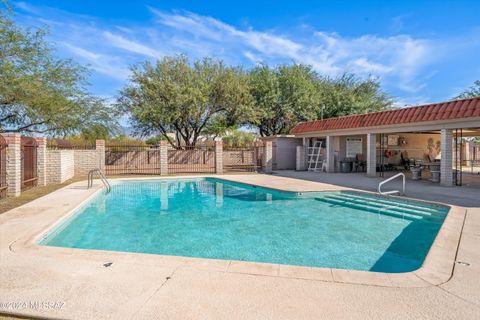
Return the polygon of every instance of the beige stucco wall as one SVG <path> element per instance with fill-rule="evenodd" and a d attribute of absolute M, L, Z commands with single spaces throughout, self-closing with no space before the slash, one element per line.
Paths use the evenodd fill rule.
<path fill-rule="evenodd" d="M 337 152 L 338 150 L 338 156 L 339 160 L 343 160 L 346 156 L 346 142 L 347 138 L 361 138 L 362 140 L 362 153 L 366 158 L 367 150 L 367 144 L 366 135 L 353 135 L 351 136 L 342 136 L 338 138 L 339 142 Z"/>
<path fill-rule="evenodd" d="M 302 145 L 302 139 L 292 138 L 277 138 L 277 139 L 272 140 L 273 155 L 272 153 L 273 169 L 276 170 L 294 170 L 296 166 L 296 147 Z"/>
<path fill-rule="evenodd" d="M 46 167 L 47 179 L 47 184 L 51 184 L 62 183 L 67 180 L 74 176 L 74 150 L 47 150 L 47 163 Z"/>
<path fill-rule="evenodd" d="M 397 146 L 386 146 L 386 150 L 392 151 L 393 156 L 388 159 L 388 163 L 395 164 L 400 163 L 400 151 L 406 151 L 408 155 L 408 158 L 413 158 L 419 160 L 426 160 L 424 155 L 429 155 L 433 159 L 439 154 L 440 150 L 440 134 L 421 134 L 417 133 L 407 134 L 401 134 L 401 133 L 397 135 L 408 143 L 404 144 L 401 144 Z M 379 139 L 377 136 L 377 143 Z"/>
<path fill-rule="evenodd" d="M 385 134 L 385 145 L 384 150 L 392 151 L 393 156 L 385 160 L 386 163 L 395 164 L 400 164 L 400 153 L 405 150 L 408 154 L 408 158 L 412 158 L 420 160 L 424 160 L 425 155 L 428 154 L 433 159 L 440 153 L 440 134 L 410 133 L 393 133 L 390 135 L 397 135 L 408 143 L 404 144 L 400 144 L 396 146 L 387 144 L 389 134 Z M 349 135 L 338 137 L 334 146 L 335 152 L 335 168 L 338 172 L 338 161 L 340 161 L 346 157 L 346 142 L 347 138 L 362 138 L 362 153 L 366 160 L 367 150 L 367 144 L 366 135 Z M 379 156 L 380 158 L 380 136 L 377 134 L 377 161 L 380 161 Z"/>

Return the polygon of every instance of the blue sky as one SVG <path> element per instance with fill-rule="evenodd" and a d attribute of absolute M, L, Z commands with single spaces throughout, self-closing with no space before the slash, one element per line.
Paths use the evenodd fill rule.
<path fill-rule="evenodd" d="M 59 57 L 70 57 L 92 69 L 90 91 L 106 98 L 113 98 L 128 78 L 130 65 L 146 60 L 155 60 L 167 55 L 182 53 L 194 59 L 210 56 L 223 59 L 227 64 L 251 67 L 260 61 L 272 65 L 295 62 L 310 64 L 321 74 L 333 76 L 350 71 L 361 77 L 377 76 L 385 90 L 395 99 L 398 106 L 418 104 L 446 100 L 451 98 L 480 78 L 480 1 L 300 1 L 144 1 L 121 1 L 34 0 L 14 3 L 17 21 L 24 26 L 47 26 L 50 30 L 50 38 L 55 44 Z"/>

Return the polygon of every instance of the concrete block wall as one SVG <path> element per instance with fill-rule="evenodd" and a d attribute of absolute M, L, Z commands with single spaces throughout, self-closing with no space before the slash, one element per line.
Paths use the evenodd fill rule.
<path fill-rule="evenodd" d="M 105 140 L 96 140 L 96 149 L 92 150 L 74 150 L 74 174 L 77 176 L 87 176 L 89 171 L 95 169 L 100 169 L 105 174 Z"/>
<path fill-rule="evenodd" d="M 77 176 L 87 176 L 89 171 L 100 167 L 101 156 L 99 154 L 96 150 L 74 150 L 74 174 Z"/>
<path fill-rule="evenodd" d="M 47 184 L 57 184 L 62 183 L 69 179 L 73 177 L 75 173 L 74 150 L 47 150 L 47 163 L 46 167 L 47 177 Z"/>
<path fill-rule="evenodd" d="M 47 149 L 47 139 L 42 137 L 35 138 L 37 145 L 37 164 L 38 186 L 44 186 L 48 184 L 55 184 L 62 183 L 76 175 L 87 175 L 89 171 L 96 168 L 105 171 L 105 142 L 102 140 L 97 140 L 95 150 L 51 150 Z M 22 165 L 21 134 L 2 134 L 7 144 L 6 155 L 7 196 L 12 197 L 20 196 L 22 188 Z"/>

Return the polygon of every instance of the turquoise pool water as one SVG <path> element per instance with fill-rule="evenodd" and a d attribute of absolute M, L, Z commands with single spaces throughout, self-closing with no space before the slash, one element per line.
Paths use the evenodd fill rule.
<path fill-rule="evenodd" d="M 133 252 L 274 263 L 308 266 L 391 272 L 403 272 L 415 270 L 420 267 L 448 211 L 447 207 L 391 199 L 367 194 L 351 192 L 318 192 L 301 194 L 277 191 L 215 179 L 196 179 L 126 181 L 113 184 L 111 194 L 100 193 L 75 213 L 72 217 L 41 240 L 41 244 L 51 246 Z"/>

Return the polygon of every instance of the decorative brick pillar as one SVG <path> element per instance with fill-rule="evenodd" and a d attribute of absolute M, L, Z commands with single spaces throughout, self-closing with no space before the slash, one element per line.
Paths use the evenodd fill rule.
<path fill-rule="evenodd" d="M 264 141 L 264 150 L 263 165 L 263 169 L 264 173 L 270 174 L 272 173 L 273 159 L 272 141 Z"/>
<path fill-rule="evenodd" d="M 46 186 L 47 184 L 47 139 L 44 137 L 39 137 L 34 139 L 37 141 L 38 146 L 37 151 L 37 166 L 38 182 L 38 186 Z"/>
<path fill-rule="evenodd" d="M 6 166 L 7 182 L 7 197 L 15 197 L 21 195 L 21 179 L 22 181 L 21 173 L 21 134 L 2 134 L 8 144 L 7 151 L 7 162 Z"/>
<path fill-rule="evenodd" d="M 105 169 L 105 140 L 96 140 L 96 150 L 98 154 L 98 168 L 102 173 L 106 174 Z"/>
<path fill-rule="evenodd" d="M 223 174 L 223 142 L 221 141 L 215 141 L 215 172 L 218 174 Z"/>
<path fill-rule="evenodd" d="M 376 177 L 376 134 L 374 133 L 368 133 L 367 136 L 367 176 L 374 177 Z"/>
<path fill-rule="evenodd" d="M 168 175 L 168 142 L 163 140 L 161 140 L 160 143 L 160 175 L 165 176 L 163 175 Z"/>
<path fill-rule="evenodd" d="M 453 186 L 453 169 L 452 171 L 453 163 L 453 137 L 452 130 L 446 129 L 441 129 L 441 151 L 440 174 L 440 184 L 443 186 Z"/>

